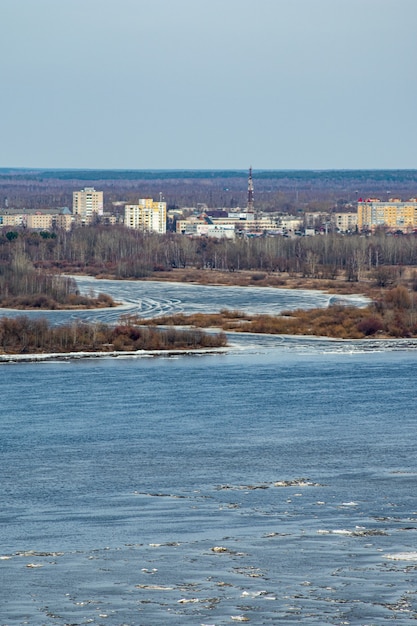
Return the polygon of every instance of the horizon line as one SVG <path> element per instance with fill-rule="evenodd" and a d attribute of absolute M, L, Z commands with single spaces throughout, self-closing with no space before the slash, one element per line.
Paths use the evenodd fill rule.
<path fill-rule="evenodd" d="M 0 171 L 32 171 L 41 172 L 54 171 L 95 172 L 100 171 L 131 172 L 247 172 L 250 168 L 189 168 L 185 167 L 165 168 L 133 168 L 127 167 L 123 168 L 117 167 L 48 167 L 10 166 L 0 166 Z M 365 172 L 369 171 L 376 172 L 382 172 L 417 171 L 417 167 L 373 168 L 369 167 L 363 168 L 267 168 L 252 168 L 252 172 L 352 172 Z"/>

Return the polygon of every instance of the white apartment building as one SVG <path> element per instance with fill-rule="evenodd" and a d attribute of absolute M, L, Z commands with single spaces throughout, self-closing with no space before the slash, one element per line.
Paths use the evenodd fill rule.
<path fill-rule="evenodd" d="M 295 231 L 300 229 L 302 225 L 302 220 L 296 217 L 292 216 L 283 216 L 280 220 L 280 227 L 286 230 L 291 231 Z"/>
<path fill-rule="evenodd" d="M 357 212 L 344 212 L 340 213 L 336 213 L 332 214 L 331 219 L 332 223 L 335 224 L 337 230 L 341 232 L 354 232 L 358 224 L 358 216 Z"/>
<path fill-rule="evenodd" d="M 152 198 L 144 198 L 138 200 L 138 204 L 125 206 L 125 214 L 124 223 L 126 227 L 151 232 L 156 232 L 160 234 L 166 233 L 166 202 L 158 201 L 153 201 Z"/>
<path fill-rule="evenodd" d="M 103 191 L 97 191 L 92 187 L 87 187 L 80 191 L 73 192 L 73 215 L 77 217 L 81 222 L 87 224 L 92 222 L 95 216 L 101 216 L 103 213 Z"/>

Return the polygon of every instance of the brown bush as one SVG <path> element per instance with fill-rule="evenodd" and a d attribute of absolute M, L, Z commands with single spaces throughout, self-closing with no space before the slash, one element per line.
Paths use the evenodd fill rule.
<path fill-rule="evenodd" d="M 359 322 L 357 326 L 358 330 L 366 336 L 371 336 L 384 329 L 384 325 L 383 321 L 381 317 L 376 315 L 372 315 L 363 319 Z"/>
<path fill-rule="evenodd" d="M 409 309 L 412 304 L 412 298 L 410 294 L 407 289 L 403 286 L 399 286 L 389 290 L 385 295 L 384 299 L 387 304 L 391 305 L 391 307 L 399 309 Z"/>

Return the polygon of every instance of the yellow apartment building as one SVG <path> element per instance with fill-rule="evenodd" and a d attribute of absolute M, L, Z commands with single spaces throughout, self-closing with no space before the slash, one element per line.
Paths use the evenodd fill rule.
<path fill-rule="evenodd" d="M 159 201 L 155 201 L 151 198 L 143 198 L 138 200 L 138 204 L 132 205 L 125 205 L 125 212 L 124 223 L 126 227 L 151 232 L 155 232 L 162 234 L 166 233 L 166 202 Z"/>
<path fill-rule="evenodd" d="M 28 214 L 25 216 L 26 220 L 26 226 L 30 229 L 49 230 L 53 227 L 53 215 L 50 213 L 45 213 L 37 212 L 35 213 Z"/>
<path fill-rule="evenodd" d="M 358 227 L 360 231 L 367 230 L 375 230 L 376 227 L 383 226 L 392 230 L 399 230 L 406 232 L 417 228 L 417 199 L 413 198 L 404 202 L 398 199 L 391 199 L 388 201 L 383 201 L 373 198 L 366 199 L 368 200 L 358 202 Z"/>
<path fill-rule="evenodd" d="M 74 217 L 69 211 L 69 209 L 45 209 L 38 211 L 27 209 L 20 210 L 18 209 L 0 209 L 0 227 L 7 227 L 14 226 L 25 227 L 32 230 L 51 230 L 54 228 L 61 228 L 67 231 L 71 229 Z"/>
<path fill-rule="evenodd" d="M 72 225 L 73 221 L 73 215 L 69 213 L 61 212 L 61 213 L 54 215 L 54 223 L 56 228 L 58 228 L 63 229 L 67 231 L 71 230 Z"/>
<path fill-rule="evenodd" d="M 97 191 L 92 187 L 86 187 L 84 190 L 73 192 L 73 215 L 84 224 L 87 224 L 92 222 L 95 216 L 101 216 L 103 213 L 103 191 Z"/>
<path fill-rule="evenodd" d="M 11 209 L 6 210 L 2 210 L 0 213 L 0 226 L 22 226 L 23 222 L 24 216 L 23 212 Z"/>

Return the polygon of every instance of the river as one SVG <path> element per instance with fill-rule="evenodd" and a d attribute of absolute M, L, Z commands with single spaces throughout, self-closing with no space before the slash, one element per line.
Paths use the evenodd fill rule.
<path fill-rule="evenodd" d="M 320 339 L 250 336 L 235 341 L 227 354 L 170 358 L 112 358 L 1 365 L 3 389 L 0 416 L 1 513 L 0 517 L 1 624 L 41 626 L 76 624 L 146 626 L 173 625 L 220 626 L 247 621 L 253 624 L 411 624 L 417 619 L 417 505 L 415 496 L 417 443 L 416 398 L 417 353 L 412 342 L 340 342 Z M 207 310 L 211 299 L 185 305 L 179 296 L 174 308 Z M 154 301 L 176 300 L 165 286 L 159 295 L 155 286 Z M 300 296 L 314 300 L 326 296 L 312 293 Z M 258 309 L 249 296 L 248 306 Z"/>

